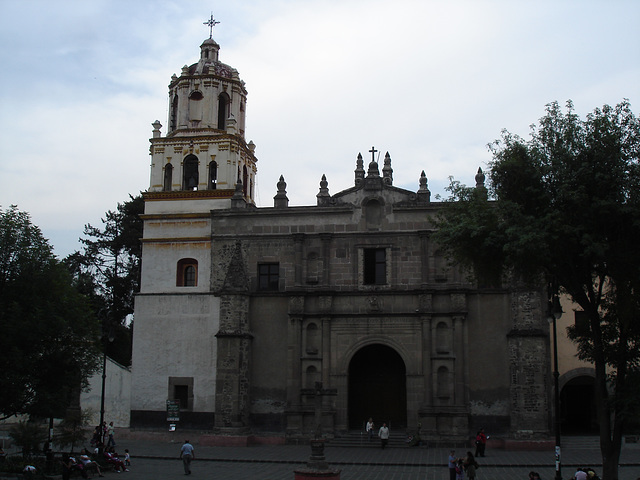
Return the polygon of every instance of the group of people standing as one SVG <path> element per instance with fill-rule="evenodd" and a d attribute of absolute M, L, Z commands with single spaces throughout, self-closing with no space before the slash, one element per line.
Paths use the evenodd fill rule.
<path fill-rule="evenodd" d="M 106 447 L 115 447 L 116 445 L 114 436 L 115 432 L 114 422 L 111 422 L 107 425 L 106 421 L 103 421 L 101 425 L 97 425 L 94 430 L 93 436 L 91 440 L 91 445 L 96 448 L 103 448 L 105 445 L 105 438 L 107 438 Z"/>
<path fill-rule="evenodd" d="M 465 457 L 456 457 L 455 450 L 451 450 L 448 459 L 448 464 L 450 480 L 465 480 L 465 473 L 467 479 L 472 480 L 476 478 L 476 471 L 479 467 L 472 452 L 468 451 Z"/>
<path fill-rule="evenodd" d="M 390 432 L 386 422 L 384 422 L 378 431 L 378 436 L 381 442 L 381 448 L 383 449 L 387 446 L 390 434 Z M 372 418 L 370 417 L 366 424 L 366 430 L 368 437 L 369 443 L 373 437 L 375 433 L 375 426 Z"/>

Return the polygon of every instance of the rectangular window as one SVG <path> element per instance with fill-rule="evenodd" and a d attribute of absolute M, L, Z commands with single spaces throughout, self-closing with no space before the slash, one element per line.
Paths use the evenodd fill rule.
<path fill-rule="evenodd" d="M 265 263 L 258 265 L 258 290 L 265 291 L 279 291 L 279 263 Z"/>
<path fill-rule="evenodd" d="M 173 399 L 179 401 L 181 409 L 187 409 L 188 407 L 189 387 L 186 385 L 174 385 L 174 392 Z"/>
<path fill-rule="evenodd" d="M 168 377 L 168 400 L 178 400 L 180 403 L 180 410 L 185 411 L 192 411 L 193 407 L 193 377 Z"/>
<path fill-rule="evenodd" d="M 363 250 L 363 283 L 366 285 L 386 285 L 386 249 L 382 248 L 367 248 Z"/>

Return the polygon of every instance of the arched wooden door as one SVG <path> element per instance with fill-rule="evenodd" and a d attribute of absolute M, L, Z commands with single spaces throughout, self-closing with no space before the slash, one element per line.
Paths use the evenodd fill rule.
<path fill-rule="evenodd" d="M 382 422 L 387 422 L 392 429 L 407 427 L 406 368 L 404 362 L 398 353 L 390 347 L 378 343 L 361 348 L 352 358 L 349 367 L 348 392 L 348 401 L 349 429 L 360 429 L 369 417 L 372 417 L 377 429 L 381 426 Z"/>

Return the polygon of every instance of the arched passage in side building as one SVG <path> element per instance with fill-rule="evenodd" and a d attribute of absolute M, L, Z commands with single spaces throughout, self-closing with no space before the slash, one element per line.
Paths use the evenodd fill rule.
<path fill-rule="evenodd" d="M 573 434 L 577 435 L 594 434 L 598 433 L 595 399 L 594 379 L 590 369 L 578 369 L 563 375 L 563 381 L 560 390 L 561 431 L 565 434 Z"/>
<path fill-rule="evenodd" d="M 393 348 L 378 343 L 361 348 L 353 357 L 349 365 L 348 402 L 349 428 L 360 429 L 369 417 L 373 417 L 377 429 L 386 421 L 394 429 L 407 427 L 406 367 L 402 358 Z"/>

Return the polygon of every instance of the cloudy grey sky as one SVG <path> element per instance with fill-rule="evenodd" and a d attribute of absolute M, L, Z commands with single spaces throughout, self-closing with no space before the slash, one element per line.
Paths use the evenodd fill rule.
<path fill-rule="evenodd" d="M 331 194 L 352 186 L 356 156 L 361 151 L 367 160 L 371 146 L 391 154 L 395 185 L 417 191 L 420 172 L 425 170 L 433 196 L 442 194 L 450 176 L 471 185 L 476 171 L 491 159 L 485 145 L 498 137 L 503 128 L 526 137 L 548 102 L 572 100 L 579 115 L 628 97 L 635 112 L 640 110 L 640 2 L 633 0 L 469 0 L 233 0 L 0 0 L 0 205 L 6 209 L 11 203 L 28 212 L 61 257 L 76 249 L 85 223 L 99 225 L 102 214 L 148 187 L 151 123 L 158 119 L 166 127 L 169 77 L 199 59 L 199 46 L 210 33 L 204 23 L 212 12 L 221 23 L 214 28 L 214 39 L 221 45 L 220 60 L 236 68 L 248 89 L 246 137 L 258 146 L 257 205 L 272 206 L 279 175 L 284 174 L 290 205 L 314 204 L 322 173 L 327 175 Z"/>

